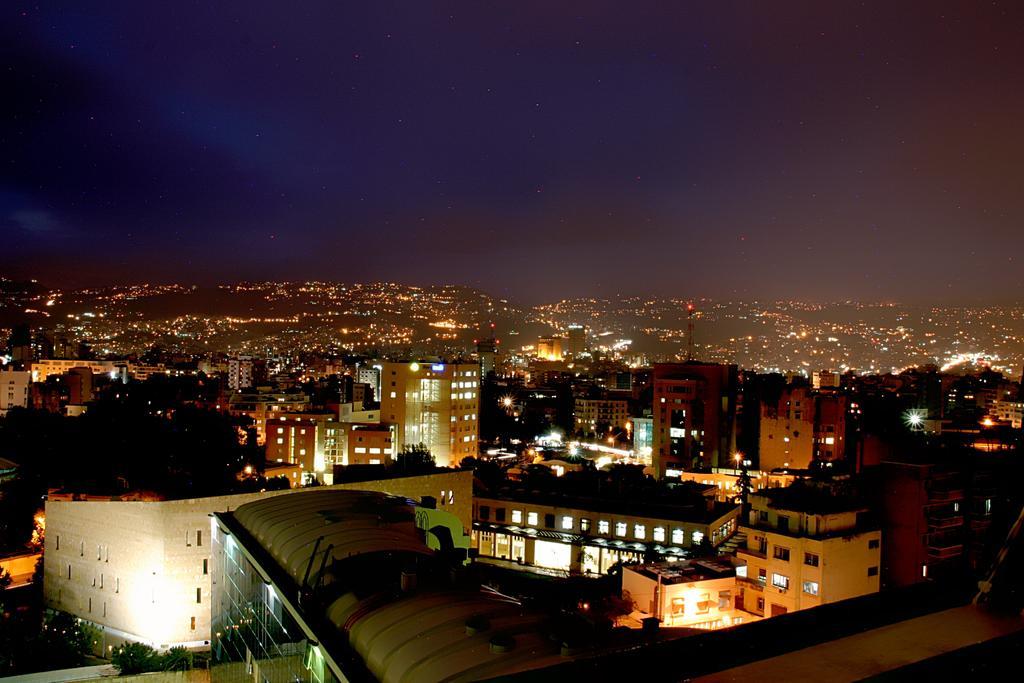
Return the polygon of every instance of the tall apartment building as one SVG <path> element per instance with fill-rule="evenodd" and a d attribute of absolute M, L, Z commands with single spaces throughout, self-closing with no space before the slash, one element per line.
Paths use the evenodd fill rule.
<path fill-rule="evenodd" d="M 384 362 L 381 371 L 380 422 L 395 425 L 396 453 L 407 446 L 422 444 L 433 454 L 438 466 L 456 466 L 463 458 L 478 455 L 480 368 L 474 363 Z"/>
<path fill-rule="evenodd" d="M 5 415 L 12 408 L 18 407 L 27 408 L 29 405 L 32 376 L 30 371 L 23 371 L 5 370 L 0 373 L 0 416 Z"/>
<path fill-rule="evenodd" d="M 572 324 L 568 325 L 567 338 L 566 355 L 571 359 L 579 358 L 587 349 L 587 328 L 579 324 Z"/>
<path fill-rule="evenodd" d="M 337 416 L 332 413 L 296 412 L 275 414 L 266 421 L 266 459 L 268 463 L 297 464 L 311 476 L 316 476 L 323 482 L 323 475 L 327 470 L 327 440 L 329 427 L 337 425 Z"/>
<path fill-rule="evenodd" d="M 654 423 L 652 459 L 658 477 L 693 469 L 727 466 L 735 449 L 738 375 L 736 366 L 693 362 L 655 365 L 652 378 Z"/>
<path fill-rule="evenodd" d="M 759 439 L 759 468 L 766 471 L 784 467 L 807 468 L 812 460 L 833 461 L 845 459 L 847 441 L 846 426 L 847 396 L 835 394 L 822 394 L 802 386 L 788 386 L 783 391 L 777 402 L 762 404 Z"/>
<path fill-rule="evenodd" d="M 228 359 L 228 386 L 230 390 L 235 391 L 251 388 L 254 384 L 254 363 L 251 356 L 242 355 Z"/>
<path fill-rule="evenodd" d="M 537 352 L 537 357 L 543 360 L 554 361 L 559 361 L 563 360 L 563 338 L 559 336 L 550 336 L 548 337 L 542 337 L 538 339 Z"/>
<path fill-rule="evenodd" d="M 880 585 L 881 549 L 881 530 L 867 519 L 868 506 L 821 485 L 799 481 L 786 488 L 768 489 L 751 495 L 749 515 L 740 528 L 740 534 L 746 536 L 746 546 L 737 550 L 738 567 L 739 607 L 759 616 L 773 616 L 877 592 Z"/>
<path fill-rule="evenodd" d="M 309 411 L 311 404 L 310 397 L 302 393 L 288 392 L 276 392 L 268 389 L 235 393 L 230 396 L 228 406 L 229 414 L 249 417 L 253 419 L 258 443 L 262 445 L 266 443 L 267 433 L 267 421 L 281 414 Z"/>
<path fill-rule="evenodd" d="M 574 400 L 574 422 L 576 431 L 585 434 L 594 434 L 601 435 L 609 429 L 624 429 L 629 419 L 629 402 L 625 399 L 616 399 L 598 396 L 577 396 Z"/>

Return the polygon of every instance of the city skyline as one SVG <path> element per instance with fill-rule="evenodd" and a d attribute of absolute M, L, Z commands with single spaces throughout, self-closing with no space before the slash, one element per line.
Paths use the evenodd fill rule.
<path fill-rule="evenodd" d="M 267 8 L 237 17 L 230 8 L 140 7 L 127 3 L 86 11 L 75 6 L 7 7 L 0 34 L 8 48 L 3 81 L 13 104 L 0 130 L 8 155 L 0 173 L 0 225 L 10 239 L 1 270 L 9 277 L 61 278 L 61 286 L 183 279 L 207 284 L 244 279 L 398 281 L 434 284 L 455 281 L 535 304 L 556 290 L 562 297 L 634 294 L 956 303 L 1009 300 L 1024 284 L 1015 256 L 1024 248 L 1020 219 L 1024 213 L 1012 170 L 1024 144 L 1016 123 L 1024 103 L 1016 82 L 1024 56 L 1016 35 L 1021 8 L 963 3 L 936 5 L 719 8 L 518 5 L 515 11 L 464 5 Z"/>

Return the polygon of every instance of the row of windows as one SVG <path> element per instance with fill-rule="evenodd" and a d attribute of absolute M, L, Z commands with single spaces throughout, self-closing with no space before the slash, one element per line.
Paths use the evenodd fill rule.
<path fill-rule="evenodd" d="M 614 526 L 614 536 L 621 538 L 631 537 L 637 540 L 645 540 L 649 538 L 656 542 L 666 542 L 670 535 L 672 544 L 684 545 L 686 541 L 685 530 L 679 526 L 670 530 L 664 526 L 654 526 L 650 528 L 650 537 L 648 537 L 648 525 L 640 523 L 632 523 L 632 529 L 626 521 L 615 521 Z M 564 531 L 576 531 L 576 519 L 570 515 L 564 515 L 557 519 L 555 514 L 545 514 L 544 527 L 550 529 L 557 528 Z M 612 521 L 600 519 L 597 522 L 597 533 L 603 535 L 612 535 Z M 539 512 L 528 510 L 525 514 L 525 525 L 538 527 L 540 521 Z M 524 524 L 524 510 L 512 509 L 511 514 L 511 524 Z M 592 529 L 592 520 L 588 518 L 579 518 L 579 529 L 580 533 L 589 533 Z M 481 505 L 478 509 L 479 518 L 483 521 L 490 520 L 491 506 Z M 690 536 L 691 544 L 698 545 L 704 540 L 704 532 L 695 529 Z M 495 522 L 505 522 L 505 508 L 495 508 Z"/>

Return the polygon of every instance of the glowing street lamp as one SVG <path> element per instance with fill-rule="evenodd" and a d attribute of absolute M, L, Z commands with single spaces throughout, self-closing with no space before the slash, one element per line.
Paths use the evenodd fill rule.
<path fill-rule="evenodd" d="M 927 414 L 925 410 L 921 409 L 910 409 L 904 415 L 904 421 L 907 427 L 912 431 L 923 431 L 925 419 Z"/>

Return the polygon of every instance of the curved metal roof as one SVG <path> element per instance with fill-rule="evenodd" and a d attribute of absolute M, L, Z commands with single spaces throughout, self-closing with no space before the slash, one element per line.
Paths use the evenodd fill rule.
<path fill-rule="evenodd" d="M 254 501 L 239 507 L 234 515 L 237 520 L 296 582 L 302 583 L 314 547 L 318 547 L 313 566 L 318 566 L 328 548 L 333 561 L 367 553 L 403 551 L 420 554 L 432 553 L 421 540 L 414 523 L 414 505 L 407 499 L 375 492 L 326 490 L 313 492 L 308 490 Z"/>

